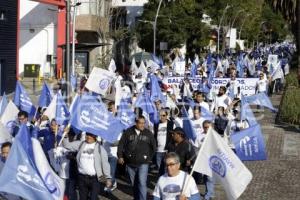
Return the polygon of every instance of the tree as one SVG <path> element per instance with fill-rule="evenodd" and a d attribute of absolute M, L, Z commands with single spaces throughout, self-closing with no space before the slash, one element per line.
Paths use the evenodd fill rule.
<path fill-rule="evenodd" d="M 169 1 L 165 0 L 162 5 L 159 14 L 157 22 L 157 35 L 156 39 L 157 45 L 155 46 L 159 47 L 159 42 L 167 42 L 169 49 L 181 47 L 187 43 L 187 52 L 198 52 L 200 48 L 208 45 L 209 27 L 208 29 L 207 25 L 201 22 L 202 16 L 202 8 L 200 0 L 181 0 Z M 145 4 L 143 14 L 136 28 L 136 32 L 139 43 L 139 46 L 147 51 L 152 52 L 153 50 L 153 23 L 158 5 L 159 1 L 157 0 L 150 0 L 149 3 Z"/>
<path fill-rule="evenodd" d="M 267 0 L 268 3 L 272 6 L 275 11 L 279 11 L 284 17 L 291 25 L 292 29 L 291 30 L 295 37 L 297 46 L 297 50 L 298 70 L 298 78 L 300 82 L 300 4 L 299 0 Z"/>

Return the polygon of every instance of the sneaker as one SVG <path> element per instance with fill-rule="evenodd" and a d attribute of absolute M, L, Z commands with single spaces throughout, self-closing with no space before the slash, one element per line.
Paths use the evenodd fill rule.
<path fill-rule="evenodd" d="M 110 189 L 112 191 L 114 191 L 117 187 L 117 183 L 116 181 Z"/>
<path fill-rule="evenodd" d="M 111 188 L 105 187 L 104 188 L 104 192 L 110 193 L 111 192 L 117 188 L 117 183 L 115 182 L 112 186 Z"/>

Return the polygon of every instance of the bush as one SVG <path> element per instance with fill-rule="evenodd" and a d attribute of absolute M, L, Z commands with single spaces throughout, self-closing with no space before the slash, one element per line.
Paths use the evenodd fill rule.
<path fill-rule="evenodd" d="M 291 71 L 285 78 L 285 82 L 286 80 L 285 84 L 286 88 L 293 87 L 299 87 L 299 83 L 297 77 L 297 72 L 295 71 Z"/>
<path fill-rule="evenodd" d="M 282 98 L 280 107 L 279 112 L 279 117 L 281 121 L 287 122 L 293 124 L 300 124 L 300 88 L 292 87 L 286 87 L 286 90 L 283 97 Z"/>

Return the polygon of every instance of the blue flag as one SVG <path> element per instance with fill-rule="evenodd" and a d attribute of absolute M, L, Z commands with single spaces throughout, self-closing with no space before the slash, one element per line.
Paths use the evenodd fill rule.
<path fill-rule="evenodd" d="M 258 160 L 266 160 L 266 153 L 264 139 L 262 135 L 261 126 L 258 124 L 255 125 L 241 131 L 234 133 L 230 136 L 231 140 L 235 146 L 236 153 L 238 157 L 242 160 L 253 160 L 251 161 Z"/>
<path fill-rule="evenodd" d="M 147 93 L 146 89 L 144 88 L 142 93 L 139 94 L 138 98 L 137 98 L 135 103 L 135 107 L 139 107 L 145 112 L 150 115 L 150 114 L 154 113 L 156 109 L 154 105 L 151 101 L 150 97 Z"/>
<path fill-rule="evenodd" d="M 66 104 L 63 98 L 60 94 L 58 94 L 57 99 L 56 105 L 56 109 L 55 114 L 56 112 L 55 118 L 58 124 L 61 125 L 66 125 L 68 122 L 70 118 L 70 113 Z"/>
<path fill-rule="evenodd" d="M 157 77 L 155 75 L 151 75 L 150 78 L 150 84 L 151 98 L 150 96 L 152 102 L 159 100 L 160 100 L 163 105 L 167 104 L 166 103 L 166 99 L 164 95 L 162 94 L 161 89 L 159 85 Z"/>
<path fill-rule="evenodd" d="M 161 68 L 164 66 L 164 62 L 162 56 L 159 56 L 159 60 L 160 64 L 159 64 Z"/>
<path fill-rule="evenodd" d="M 30 137 L 30 133 L 28 128 L 25 124 L 20 127 L 19 132 L 15 138 L 14 142 L 11 148 L 9 156 L 5 164 L 0 176 L 0 191 L 10 193 L 21 197 L 27 199 L 40 199 L 59 200 L 63 198 L 64 194 L 64 184 L 63 180 L 58 177 L 53 171 L 49 165 L 38 140 Z"/>
<path fill-rule="evenodd" d="M 39 98 L 39 102 L 38 103 L 39 107 L 48 107 L 52 99 L 51 91 L 49 87 L 46 83 L 47 82 L 44 82 L 42 88 L 41 94 Z"/>
<path fill-rule="evenodd" d="M 251 105 L 258 105 L 266 107 L 270 109 L 271 111 L 275 112 L 279 111 L 277 109 L 273 107 L 272 103 L 269 98 L 266 94 L 267 93 L 260 93 L 250 96 L 245 96 L 243 97 L 245 102 L 250 104 Z"/>
<path fill-rule="evenodd" d="M 101 102 L 95 96 L 91 95 L 82 96 L 75 113 L 71 117 L 70 123 L 77 129 L 100 136 L 100 137 L 109 142 L 114 143 L 118 138 L 118 137 L 124 128 L 124 125 L 107 110 L 105 105 Z"/>
<path fill-rule="evenodd" d="M 215 115 L 211 112 L 202 106 L 201 107 L 201 115 L 204 119 L 212 121 L 215 119 Z"/>
<path fill-rule="evenodd" d="M 185 110 L 185 106 L 183 106 L 181 112 L 182 112 L 183 122 L 183 129 L 188 139 L 192 139 L 194 142 L 197 136 L 194 129 L 191 121 L 188 114 L 186 108 Z"/>
<path fill-rule="evenodd" d="M 156 64 L 160 66 L 161 69 L 163 65 L 162 66 L 161 59 L 156 56 L 157 55 L 151 54 L 152 58 L 152 59 Z"/>
<path fill-rule="evenodd" d="M 73 114 L 74 114 L 80 101 L 80 97 L 79 94 L 76 94 L 72 101 L 72 102 L 70 106 L 70 110 L 69 108 L 71 116 Z"/>
<path fill-rule="evenodd" d="M 6 94 L 4 93 L 1 100 L 0 105 L 0 115 L 1 117 L 5 109 L 8 104 L 8 102 Z"/>
<path fill-rule="evenodd" d="M 130 108 L 130 106 L 128 102 L 127 102 L 123 99 L 121 99 L 117 114 L 117 116 L 121 122 L 125 127 L 125 129 L 131 127 L 135 122 L 135 114 Z"/>
<path fill-rule="evenodd" d="M 255 117 L 251 109 L 249 104 L 245 101 L 245 97 L 243 96 L 242 95 L 241 102 L 241 111 L 240 116 L 241 120 L 245 120 L 250 124 L 248 125 L 253 126 L 257 124 L 256 118 Z"/>
<path fill-rule="evenodd" d="M 36 109 L 33 104 L 28 94 L 24 88 L 18 80 L 17 82 L 15 92 L 14 100 L 14 104 L 21 110 L 26 111 L 29 115 L 30 118 L 33 118 L 35 114 L 36 110 Z"/>
<path fill-rule="evenodd" d="M 197 73 L 197 65 L 193 62 L 191 66 L 191 77 L 195 77 Z"/>

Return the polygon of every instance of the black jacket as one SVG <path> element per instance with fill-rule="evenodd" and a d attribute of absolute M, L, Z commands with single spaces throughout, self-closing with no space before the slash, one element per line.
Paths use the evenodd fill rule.
<path fill-rule="evenodd" d="M 187 166 L 186 164 L 187 160 L 195 161 L 196 155 L 193 147 L 191 143 L 187 140 L 183 140 L 182 142 L 177 145 L 173 142 L 169 143 L 167 147 L 168 152 L 173 152 L 177 153 L 180 159 L 181 166 L 181 170 L 186 171 L 186 172 L 189 171 L 190 166 Z"/>
<path fill-rule="evenodd" d="M 135 130 L 135 126 L 132 127 L 128 128 L 123 134 L 119 142 L 117 154 L 119 158 L 124 158 L 126 164 L 134 166 L 137 166 L 141 164 L 145 164 L 150 163 L 155 152 L 156 148 L 156 143 L 153 134 L 147 129 L 143 129 L 138 136 Z"/>
<path fill-rule="evenodd" d="M 167 123 L 167 131 L 165 149 L 166 151 L 167 146 L 171 141 L 172 140 L 172 136 L 171 131 L 173 130 L 174 126 L 174 122 L 172 120 L 168 120 Z M 162 122 L 155 124 L 154 125 L 154 137 L 156 141 L 156 146 L 157 144 L 157 137 L 159 124 Z"/>

